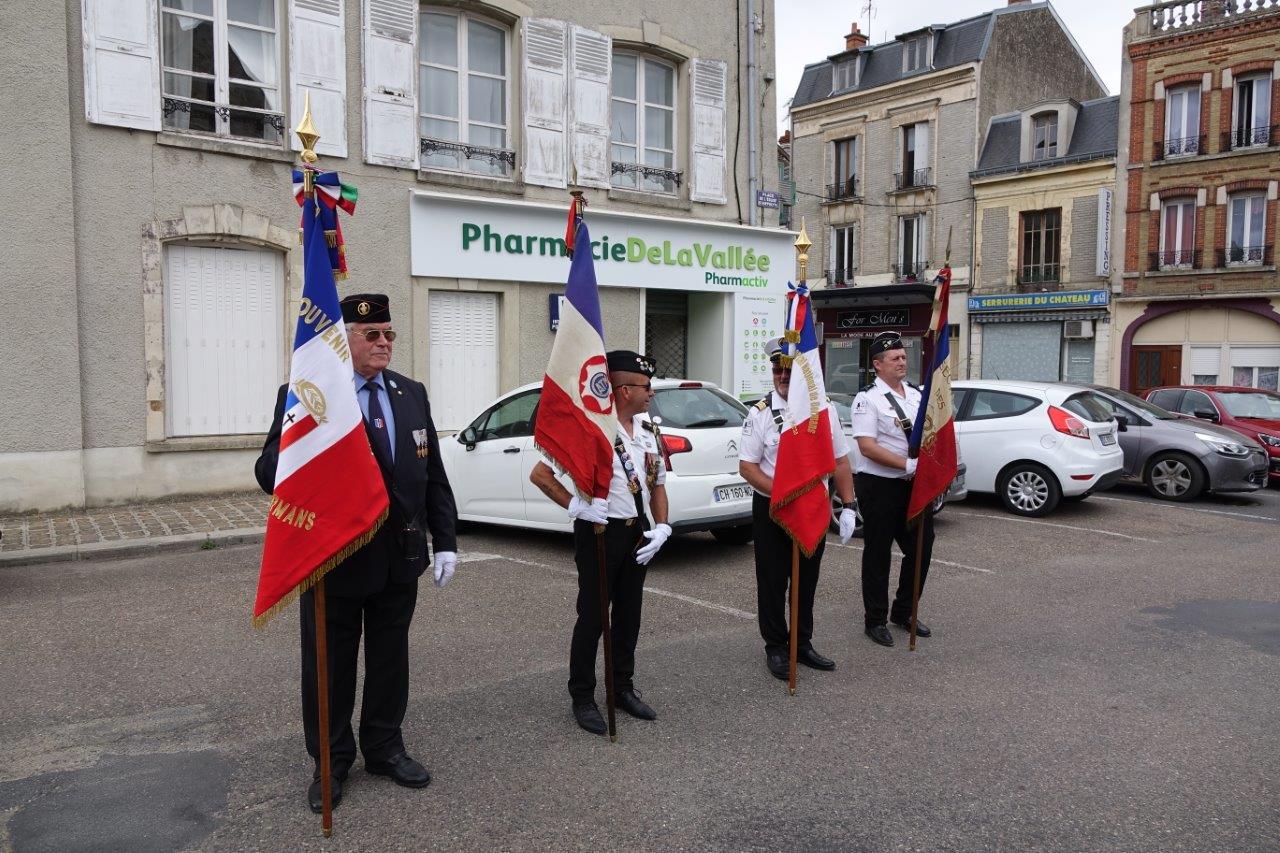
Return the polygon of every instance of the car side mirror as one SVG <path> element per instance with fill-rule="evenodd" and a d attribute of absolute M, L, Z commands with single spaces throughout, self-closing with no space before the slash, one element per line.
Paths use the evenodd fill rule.
<path fill-rule="evenodd" d="M 1193 411 L 1194 417 L 1216 423 L 1220 423 L 1220 418 L 1216 411 L 1212 410 L 1201 409 Z"/>
<path fill-rule="evenodd" d="M 1130 424 L 1130 422 L 1127 416 L 1117 414 L 1115 417 L 1118 432 L 1127 432 Z"/>
<path fill-rule="evenodd" d="M 460 432 L 458 436 L 458 441 L 466 446 L 468 452 L 475 449 L 477 438 L 476 430 L 469 426 Z"/>

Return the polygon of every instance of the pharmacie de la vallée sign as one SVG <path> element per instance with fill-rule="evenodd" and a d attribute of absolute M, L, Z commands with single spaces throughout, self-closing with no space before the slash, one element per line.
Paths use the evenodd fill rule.
<path fill-rule="evenodd" d="M 784 292 L 794 272 L 794 232 L 588 208 L 586 213 L 599 286 L 737 293 Z M 562 285 L 566 283 L 570 261 L 564 249 L 568 201 L 562 206 L 415 191 L 411 199 L 411 271 L 413 276 L 552 283 Z"/>

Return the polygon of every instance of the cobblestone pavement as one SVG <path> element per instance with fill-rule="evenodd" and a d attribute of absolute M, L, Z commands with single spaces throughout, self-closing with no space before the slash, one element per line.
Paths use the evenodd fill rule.
<path fill-rule="evenodd" d="M 268 498 L 257 491 L 213 496 L 200 496 L 152 502 L 45 513 L 0 516 L 0 554 L 17 557 L 19 552 L 30 553 L 33 557 L 49 551 L 114 543 L 143 543 L 156 539 L 263 528 Z"/>

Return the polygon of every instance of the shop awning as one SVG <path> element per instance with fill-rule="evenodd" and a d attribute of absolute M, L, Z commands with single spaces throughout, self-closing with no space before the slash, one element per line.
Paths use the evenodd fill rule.
<path fill-rule="evenodd" d="M 811 300 L 817 308 L 871 308 L 891 306 L 904 306 L 916 304 L 932 304 L 935 289 L 933 284 L 894 284 L 878 286 L 818 289 L 811 292 Z"/>
<path fill-rule="evenodd" d="M 982 313 L 971 313 L 969 316 L 972 321 L 978 323 L 1010 323 L 1105 319 L 1109 317 L 1108 310 L 1095 309 L 1089 310 L 1039 311 L 1012 312 L 1006 311 Z"/>

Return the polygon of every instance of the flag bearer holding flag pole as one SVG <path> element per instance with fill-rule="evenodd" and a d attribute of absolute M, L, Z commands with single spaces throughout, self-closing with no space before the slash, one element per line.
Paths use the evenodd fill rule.
<path fill-rule="evenodd" d="M 646 567 L 673 532 L 668 523 L 664 467 L 658 432 L 647 416 L 655 365 L 635 352 L 619 350 L 605 353 L 602 322 L 588 229 L 582 215 L 585 200 L 575 191 L 565 240 L 572 253 L 566 296 L 541 394 L 535 428 L 535 444 L 549 461 L 536 463 L 529 479 L 574 520 L 575 558 L 578 574 L 577 616 L 571 640 L 569 688 L 574 718 L 584 730 L 616 740 L 615 703 L 638 720 L 656 720 L 656 713 L 640 696 L 633 681 Z M 595 653 L 603 635 L 607 726 L 595 701 Z M 552 466 L 571 478 L 573 493 L 559 482 Z M 646 506 L 654 522 L 651 530 Z"/>
<path fill-rule="evenodd" d="M 784 338 L 764 343 L 772 368 L 774 390 L 752 409 L 744 423 L 740 449 L 740 474 L 753 488 L 753 523 L 759 628 L 765 643 L 767 669 L 777 678 L 787 680 L 790 693 L 794 694 L 797 662 L 819 670 L 833 670 L 836 664 L 813 649 L 813 606 L 830 511 L 826 481 L 834 474 L 835 491 L 845 505 L 840 517 L 841 542 L 847 542 L 854 530 L 853 487 L 846 441 L 825 395 L 812 310 L 805 282 L 809 241 L 803 225 L 796 242 L 801 281 L 788 292 Z M 784 605 L 790 585 L 790 630 Z"/>

